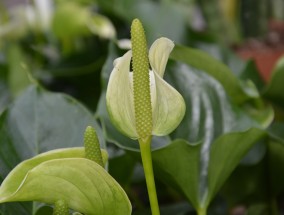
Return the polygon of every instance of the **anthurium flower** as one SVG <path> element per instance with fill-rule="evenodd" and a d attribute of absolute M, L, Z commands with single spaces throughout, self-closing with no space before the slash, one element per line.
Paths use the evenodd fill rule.
<path fill-rule="evenodd" d="M 149 51 L 149 62 L 152 69 L 149 69 L 150 85 L 151 106 L 152 110 L 152 135 L 161 136 L 166 135 L 173 131 L 179 124 L 185 113 L 185 103 L 180 93 L 167 83 L 163 78 L 169 55 L 174 47 L 174 43 L 170 40 L 166 38 L 160 38 L 153 43 Z M 132 57 L 132 51 L 130 51 L 114 61 L 114 68 L 110 76 L 106 96 L 108 112 L 113 123 L 123 134 L 133 139 L 139 139 L 140 137 L 137 131 L 136 125 L 134 105 L 133 78 L 133 73 L 130 65 Z"/>

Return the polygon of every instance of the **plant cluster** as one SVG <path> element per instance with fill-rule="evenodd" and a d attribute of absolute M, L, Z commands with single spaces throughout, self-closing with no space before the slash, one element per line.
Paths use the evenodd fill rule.
<path fill-rule="evenodd" d="M 148 215 L 186 215 L 190 214 L 211 215 L 236 214 L 238 210 L 243 214 L 252 215 L 266 214 L 279 215 L 283 213 L 284 169 L 284 99 L 283 93 L 284 57 L 280 58 L 273 70 L 271 78 L 267 84 L 263 81 L 253 61 L 244 62 L 222 43 L 219 36 L 198 34 L 188 22 L 188 11 L 193 12 L 192 2 L 174 1 L 99 1 L 83 0 L 71 2 L 64 0 L 35 0 L 32 4 L 9 11 L 0 5 L 0 102 L 0 215 L 65 215 L 69 214 L 102 215 Z"/>

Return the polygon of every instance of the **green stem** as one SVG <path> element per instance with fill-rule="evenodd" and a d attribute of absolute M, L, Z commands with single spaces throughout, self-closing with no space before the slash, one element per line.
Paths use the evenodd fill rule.
<path fill-rule="evenodd" d="M 206 215 L 207 213 L 207 212 L 206 208 L 200 208 L 197 210 L 197 214 L 200 215 Z"/>
<path fill-rule="evenodd" d="M 150 203 L 152 214 L 153 215 L 160 215 L 159 206 L 156 191 L 155 182 L 154 178 L 152 162 L 151 149 L 151 139 L 152 137 L 151 136 L 146 139 L 139 139 L 140 148 L 141 152 L 142 161 L 145 175 L 148 192 Z"/>

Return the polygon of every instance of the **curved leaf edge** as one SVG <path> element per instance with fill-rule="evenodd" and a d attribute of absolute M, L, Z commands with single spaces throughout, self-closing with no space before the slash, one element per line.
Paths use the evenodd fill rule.
<path fill-rule="evenodd" d="M 259 98 L 259 94 L 256 89 L 255 85 L 250 81 L 246 81 L 248 82 L 241 81 L 231 72 L 230 68 L 205 52 L 200 50 L 188 47 L 182 45 L 176 44 L 170 56 L 170 59 L 182 62 L 192 66 L 205 72 L 212 76 L 221 83 L 228 93 L 232 99 L 236 104 L 241 104 L 252 99 Z M 208 69 L 208 65 L 210 65 L 210 69 Z M 226 76 L 226 79 L 223 77 Z"/>
<path fill-rule="evenodd" d="M 16 192 L 16 191 L 28 173 L 30 171 L 37 166 L 44 162 L 55 159 L 66 158 L 85 158 L 85 151 L 84 147 L 76 147 L 72 148 L 57 149 L 42 153 L 30 159 L 24 161 L 18 164 L 8 175 L 4 180 L 0 188 L 0 202 L 4 202 L 1 197 L 3 195 L 11 195 Z M 104 164 L 106 164 L 106 163 L 108 159 L 108 154 L 106 150 L 102 149 L 101 150 Z M 17 180 L 12 183 L 11 182 L 15 178 Z"/>
<path fill-rule="evenodd" d="M 264 130 L 259 128 L 252 127 L 242 131 L 234 132 L 230 132 L 222 135 L 215 139 L 211 146 L 210 153 L 210 159 L 208 173 L 208 177 L 211 178 L 213 173 L 210 170 L 212 168 L 212 164 L 210 165 L 214 156 L 212 151 L 212 149 L 216 147 L 225 139 L 232 136 L 241 136 L 246 135 L 252 133 L 256 133 L 257 135 L 255 139 L 251 143 L 247 149 L 238 156 L 238 162 L 234 164 L 229 172 L 221 181 L 218 185 L 214 187 L 214 184 L 209 183 L 207 184 L 209 191 L 208 195 L 204 198 L 200 200 L 200 195 L 198 191 L 194 194 L 190 194 L 196 196 L 191 196 L 187 192 L 193 188 L 184 187 L 178 183 L 179 182 L 175 180 L 173 176 L 170 181 L 174 180 L 174 187 L 182 192 L 182 193 L 195 208 L 197 210 L 201 208 L 208 207 L 208 206 L 219 190 L 237 166 L 241 160 L 250 149 L 255 144 L 262 138 L 268 137 L 268 133 Z M 162 148 L 153 151 L 153 158 L 155 161 L 155 152 L 159 152 L 160 150 L 164 150 L 169 147 L 180 142 L 187 145 L 194 150 L 198 149 L 201 156 L 201 149 L 200 145 L 202 144 L 201 142 L 197 143 L 191 143 L 186 140 L 177 138 L 170 143 L 166 146 Z M 191 176 L 194 177 L 200 177 L 200 171 L 197 176 Z M 210 175 L 209 171 L 212 173 Z M 155 168 L 155 162 L 154 165 Z M 195 164 L 198 165 L 200 164 Z"/>
<path fill-rule="evenodd" d="M 91 172 L 88 171 L 95 171 L 95 174 L 102 177 L 103 180 L 107 180 L 106 183 L 110 186 L 110 190 L 116 188 L 114 193 L 118 191 L 123 198 L 123 202 L 127 204 L 122 207 L 130 214 L 132 209 L 130 201 L 126 193 L 123 189 L 107 171 L 102 167 L 98 164 L 88 159 L 84 158 L 57 158 L 59 159 L 54 159 L 43 162 L 28 171 L 21 183 L 15 192 L 8 196 L 4 198 L 0 199 L 0 203 L 8 202 L 21 201 L 39 201 L 48 204 L 54 204 L 58 199 L 52 195 L 50 197 L 46 197 L 46 192 L 42 192 L 42 197 L 37 196 L 35 193 L 36 199 L 28 195 L 30 197 L 22 197 L 22 193 L 26 193 L 27 191 L 25 187 L 34 180 L 34 174 L 39 174 L 36 172 L 42 172 L 48 176 L 48 172 L 50 165 L 57 166 L 62 166 L 59 164 L 63 162 L 63 167 L 67 167 L 64 164 L 68 163 L 73 164 L 70 167 L 77 169 L 80 173 L 84 168 L 84 165 L 86 166 L 90 167 L 86 174 Z M 93 213 L 94 209 L 92 205 L 92 201 L 88 202 L 89 208 L 83 208 L 79 205 L 79 209 L 77 201 L 73 206 L 69 205 L 71 209 L 80 211 L 80 207 L 87 213 Z M 79 192 L 81 192 L 82 196 L 86 196 L 88 200 L 90 200 L 84 192 L 77 188 Z M 77 185 L 67 180 L 66 183 L 70 183 L 71 186 Z M 77 166 L 82 166 L 82 169 L 74 167 L 73 165 Z M 61 178 L 61 172 L 59 176 L 53 176 L 56 178 Z M 113 198 L 118 198 L 117 193 Z M 63 173 L 63 180 L 66 180 Z M 92 180 L 96 180 L 96 177 L 93 177 Z M 42 170 L 47 168 L 47 172 Z M 50 199 L 48 200 L 42 200 L 44 199 Z M 95 210 L 93 214 L 96 214 Z M 120 214 L 118 210 L 118 214 Z M 85 164 L 81 165 L 79 164 Z"/>

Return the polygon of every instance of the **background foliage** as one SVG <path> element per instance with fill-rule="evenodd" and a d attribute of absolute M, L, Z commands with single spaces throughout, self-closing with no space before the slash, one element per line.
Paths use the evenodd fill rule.
<path fill-rule="evenodd" d="M 165 76 L 166 80 L 182 94 L 186 102 L 187 108 L 185 118 L 177 129 L 169 136 L 153 138 L 153 162 L 162 214 L 186 215 L 196 213 L 194 209 L 199 210 L 209 207 L 208 214 L 237 214 L 236 210 L 248 215 L 269 214 L 284 214 L 284 95 L 284 57 L 280 58 L 270 71 L 271 79 L 264 79 L 258 64 L 251 60 L 245 61 L 238 57 L 232 47 L 246 45 L 246 41 L 256 38 L 259 44 L 266 43 L 271 32 L 268 24 L 272 20 L 283 21 L 283 1 L 279 0 L 268 1 L 240 0 L 202 0 L 176 1 L 166 0 L 154 1 L 108 0 L 76 0 L 71 3 L 65 0 L 43 1 L 34 0 L 28 4 L 9 5 L 4 2 L 0 3 L 0 177 L 1 182 L 18 163 L 40 153 L 59 148 L 82 146 L 83 140 L 83 132 L 88 124 L 96 128 L 102 147 L 108 150 L 110 157 L 108 171 L 126 191 L 132 203 L 134 215 L 150 214 L 143 172 L 141 167 L 138 143 L 119 133 L 112 125 L 106 112 L 105 93 L 109 76 L 113 66 L 113 60 L 122 55 L 129 47 L 129 27 L 133 18 L 139 18 L 144 25 L 149 45 L 156 39 L 162 36 L 170 38 L 176 45 L 170 57 Z M 51 206 L 35 202 L 7 203 L 0 205 L 0 213 L 4 215 L 15 214 L 52 214 Z M 282 47 L 280 34 L 277 44 Z"/>

